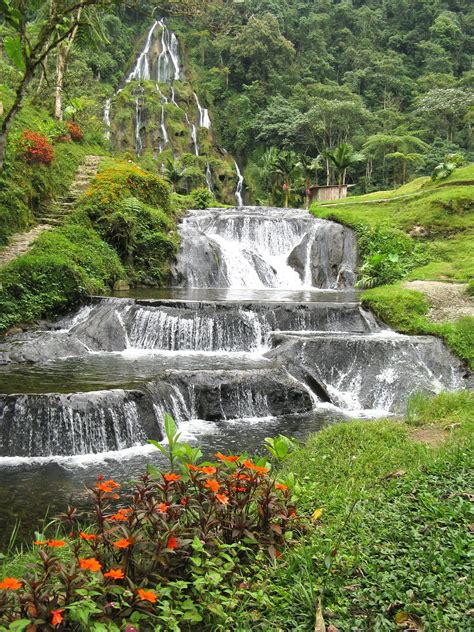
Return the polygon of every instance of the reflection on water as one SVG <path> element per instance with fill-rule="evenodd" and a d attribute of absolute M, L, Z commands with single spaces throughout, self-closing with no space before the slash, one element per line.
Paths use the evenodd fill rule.
<path fill-rule="evenodd" d="M 147 463 L 164 464 L 163 458 L 158 451 L 148 446 L 114 454 L 53 459 L 49 462 L 37 462 L 33 459 L 9 459 L 7 467 L 0 465 L 0 550 L 6 546 L 15 524 L 20 521 L 19 541 L 30 542 L 34 535 L 34 531 L 41 529 L 46 514 L 53 516 L 66 508 L 68 504 L 81 507 L 86 505 L 87 496 L 84 489 L 85 484 L 93 484 L 99 473 L 123 482 L 129 481 L 144 472 Z M 310 432 L 318 431 L 326 424 L 341 419 L 341 414 L 327 407 L 306 415 L 274 419 L 256 419 L 221 422 L 207 422 L 196 420 L 183 423 L 180 428 L 183 440 L 202 447 L 205 457 L 212 458 L 216 451 L 238 453 L 245 450 L 251 453 L 261 452 L 264 438 L 281 433 L 301 439 Z"/>
<path fill-rule="evenodd" d="M 0 366 L 0 393 L 5 394 L 31 393 L 29 394 L 85 392 L 120 388 L 125 389 L 138 388 L 170 371 L 236 370 L 243 371 L 276 366 L 277 362 L 269 360 L 261 356 L 243 353 L 189 352 L 173 352 L 132 349 L 114 353 L 93 353 L 83 357 L 70 357 L 32 364 L 26 363 Z"/>
<path fill-rule="evenodd" d="M 286 302 L 305 303 L 309 302 L 324 303 L 328 302 L 335 303 L 346 303 L 357 302 L 360 294 L 357 290 L 301 290 L 261 289 L 256 290 L 247 288 L 234 289 L 230 288 L 212 288 L 208 289 L 186 288 L 140 288 L 122 292 L 116 292 L 112 295 L 118 298 L 153 299 L 210 302 L 229 301 L 258 303 L 265 302 Z"/>

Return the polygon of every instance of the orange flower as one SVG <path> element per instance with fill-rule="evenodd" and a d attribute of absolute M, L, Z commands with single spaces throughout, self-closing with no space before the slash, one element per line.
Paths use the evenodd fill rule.
<path fill-rule="evenodd" d="M 207 479 L 206 482 L 205 486 L 215 493 L 219 490 L 220 486 L 219 482 L 217 480 L 213 479 Z"/>
<path fill-rule="evenodd" d="M 234 489 L 238 492 L 245 492 L 248 490 L 244 487 L 237 487 Z"/>
<path fill-rule="evenodd" d="M 151 603 L 155 603 L 157 600 L 158 596 L 152 591 L 147 591 L 143 589 L 138 589 L 138 594 L 141 600 L 145 600 L 150 602 Z"/>
<path fill-rule="evenodd" d="M 97 489 L 105 493 L 112 493 L 112 487 L 110 486 L 105 483 L 97 483 L 96 485 Z"/>
<path fill-rule="evenodd" d="M 208 466 L 199 467 L 191 464 L 187 464 L 188 469 L 195 471 L 198 471 L 211 475 L 215 474 L 216 470 L 216 468 L 215 467 L 210 465 Z"/>
<path fill-rule="evenodd" d="M 82 558 L 79 560 L 80 564 L 80 568 L 84 570 L 88 570 L 94 572 L 99 572 L 102 567 L 99 561 L 95 558 Z"/>
<path fill-rule="evenodd" d="M 243 481 L 247 481 L 251 480 L 249 476 L 243 473 L 240 473 L 236 472 L 230 476 L 233 479 L 237 479 Z"/>
<path fill-rule="evenodd" d="M 108 519 L 112 521 L 125 521 L 129 518 L 127 516 L 129 512 L 129 511 L 123 509 L 119 509 L 117 513 L 110 516 L 109 517 Z"/>
<path fill-rule="evenodd" d="M 54 610 L 51 612 L 52 616 L 52 623 L 53 627 L 55 627 L 59 625 L 63 620 L 62 612 L 64 612 L 64 609 L 57 609 L 59 610 Z"/>
<path fill-rule="evenodd" d="M 34 545 L 38 546 L 42 546 L 47 545 L 47 541 L 36 540 L 34 543 Z"/>
<path fill-rule="evenodd" d="M 169 508 L 169 505 L 163 502 L 161 504 L 160 502 L 158 509 L 160 513 L 166 513 L 168 508 Z"/>
<path fill-rule="evenodd" d="M 65 546 L 65 541 L 63 540 L 49 540 L 47 543 L 48 546 L 52 548 L 59 548 Z"/>
<path fill-rule="evenodd" d="M 216 473 L 216 468 L 212 466 L 205 466 L 201 468 L 200 468 L 202 472 L 206 473 L 208 475 L 212 475 Z"/>
<path fill-rule="evenodd" d="M 80 538 L 86 541 L 92 541 L 97 539 L 97 536 L 93 534 L 88 534 L 81 531 L 79 534 Z"/>
<path fill-rule="evenodd" d="M 0 583 L 0 590 L 17 590 L 21 588 L 22 586 L 22 582 L 21 582 L 15 578 L 11 577 L 5 577 Z"/>
<path fill-rule="evenodd" d="M 239 461 L 240 456 L 238 455 L 229 455 L 227 456 L 219 452 L 214 455 L 221 461 L 230 463 Z"/>
<path fill-rule="evenodd" d="M 125 578 L 124 577 L 124 573 L 122 569 L 111 569 L 111 570 L 105 573 L 104 572 L 104 577 L 110 578 L 116 580 Z"/>
<path fill-rule="evenodd" d="M 283 484 L 277 484 L 275 485 L 276 489 L 278 489 L 284 491 L 288 490 L 288 486 Z"/>
<path fill-rule="evenodd" d="M 269 471 L 269 469 L 265 467 L 255 465 L 249 460 L 245 460 L 243 463 L 244 466 L 258 473 L 263 474 L 267 474 Z"/>
<path fill-rule="evenodd" d="M 180 480 L 182 478 L 181 476 L 174 473 L 166 473 L 168 474 L 164 474 L 163 477 L 166 482 L 172 482 Z"/>
<path fill-rule="evenodd" d="M 216 499 L 222 504 L 225 505 L 227 505 L 229 501 L 228 497 L 224 494 L 215 494 Z"/>
<path fill-rule="evenodd" d="M 120 489 L 121 485 L 111 479 L 108 480 L 103 483 L 113 488 L 114 489 Z"/>
<path fill-rule="evenodd" d="M 171 549 L 175 549 L 177 545 L 177 541 L 175 537 L 171 535 L 168 538 L 166 548 Z"/>
<path fill-rule="evenodd" d="M 114 542 L 114 546 L 118 548 L 123 549 L 127 548 L 133 543 L 132 539 L 128 538 L 129 539 L 125 538 L 124 539 L 120 539 L 119 541 Z"/>

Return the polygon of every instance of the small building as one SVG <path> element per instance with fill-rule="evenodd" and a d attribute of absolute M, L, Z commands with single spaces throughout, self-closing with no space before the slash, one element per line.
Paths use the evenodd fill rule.
<path fill-rule="evenodd" d="M 347 184 L 340 187 L 337 185 L 311 186 L 309 190 L 309 202 L 323 202 L 336 200 L 346 198 L 348 190 L 348 186 Z"/>

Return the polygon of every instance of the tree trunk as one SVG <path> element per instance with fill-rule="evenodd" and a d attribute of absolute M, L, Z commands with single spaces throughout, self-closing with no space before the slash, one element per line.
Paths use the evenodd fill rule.
<path fill-rule="evenodd" d="M 8 134 L 15 117 L 22 105 L 26 92 L 27 88 L 29 85 L 33 76 L 33 69 L 29 66 L 26 70 L 22 80 L 16 91 L 15 99 L 11 107 L 5 115 L 0 132 L 0 171 L 2 170 L 5 158 Z"/>
<path fill-rule="evenodd" d="M 62 112 L 62 97 L 67 55 L 67 49 L 65 45 L 61 45 L 58 50 L 56 73 L 55 100 L 54 115 L 57 120 L 62 120 L 63 115 Z"/>
<path fill-rule="evenodd" d="M 76 35 L 78 29 L 78 25 L 82 12 L 82 8 L 79 7 L 76 18 L 76 25 L 65 42 L 59 46 L 58 50 L 56 74 L 55 101 L 54 115 L 57 120 L 62 120 L 63 116 L 62 107 L 62 100 L 64 80 L 66 68 L 67 60 Z"/>

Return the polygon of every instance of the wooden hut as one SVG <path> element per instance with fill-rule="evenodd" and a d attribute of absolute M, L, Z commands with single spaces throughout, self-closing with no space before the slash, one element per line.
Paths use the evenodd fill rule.
<path fill-rule="evenodd" d="M 323 202 L 336 200 L 346 198 L 348 190 L 348 186 L 347 184 L 340 187 L 337 185 L 311 186 L 309 190 L 309 199 L 310 203 L 315 202 Z"/>

